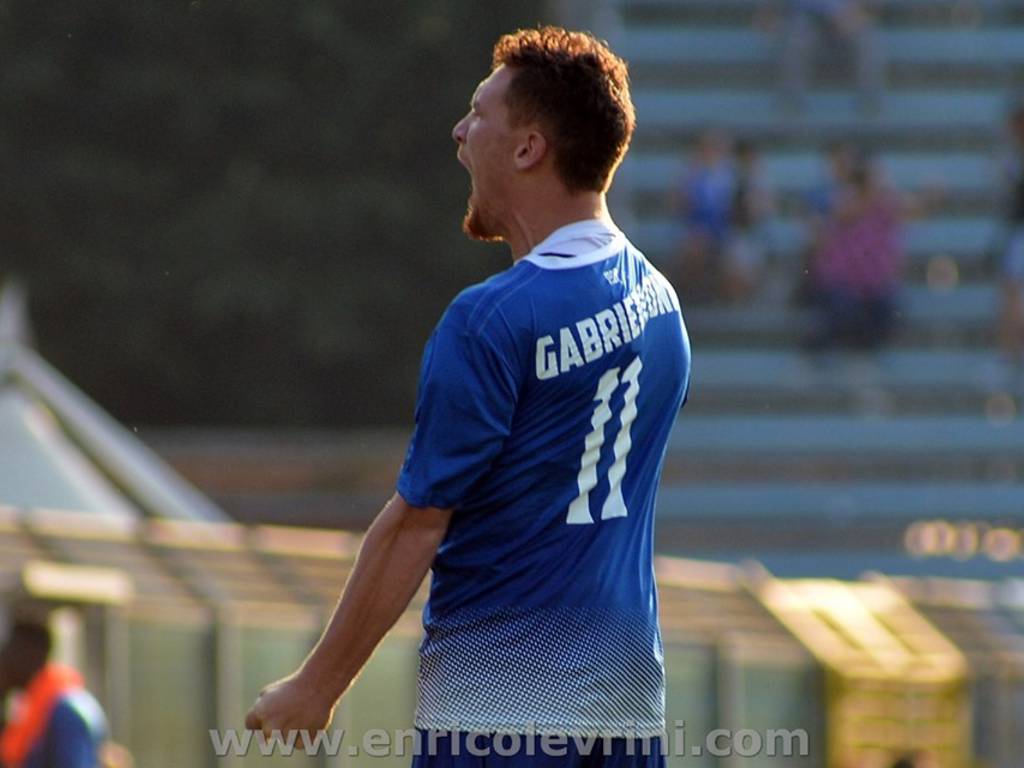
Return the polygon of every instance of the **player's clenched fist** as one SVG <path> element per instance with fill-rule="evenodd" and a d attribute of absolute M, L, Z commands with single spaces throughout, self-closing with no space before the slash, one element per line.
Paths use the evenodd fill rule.
<path fill-rule="evenodd" d="M 298 673 L 266 686 L 261 692 L 246 716 L 245 725 L 248 730 L 261 731 L 268 739 L 274 730 L 286 735 L 291 731 L 307 731 L 312 732 L 326 728 L 331 722 L 336 701 L 325 699 L 323 687 Z"/>

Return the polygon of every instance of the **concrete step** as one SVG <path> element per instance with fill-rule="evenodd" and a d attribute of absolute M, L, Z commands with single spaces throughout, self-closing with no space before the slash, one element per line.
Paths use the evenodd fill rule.
<path fill-rule="evenodd" d="M 908 483 L 801 484 L 764 483 L 679 487 L 663 485 L 658 494 L 657 513 L 661 520 L 690 519 L 789 519 L 807 518 L 815 524 L 836 521 L 847 523 L 875 518 L 912 521 L 923 518 L 978 520 L 987 522 L 1024 524 L 1024 483 L 980 483 L 912 482 Z"/>
<path fill-rule="evenodd" d="M 985 218 L 995 220 L 1001 219 L 1003 202 L 995 186 L 947 190 L 929 206 L 928 216 L 933 219 L 970 219 Z M 677 198 L 672 190 L 660 189 L 635 190 L 631 195 L 622 189 L 623 199 L 627 199 L 636 216 L 642 219 L 676 218 L 679 214 Z M 812 208 L 812 194 L 808 191 L 785 189 L 776 191 L 774 197 L 775 215 L 782 219 L 804 219 Z M 923 191 L 921 187 L 905 189 L 911 193 Z"/>
<path fill-rule="evenodd" d="M 1000 168 L 992 152 L 971 151 L 951 152 L 902 152 L 881 152 L 875 159 L 893 185 L 900 189 L 916 191 L 938 187 L 948 194 L 990 195 L 1000 179 Z M 773 191 L 779 194 L 807 195 L 828 178 L 828 160 L 822 153 L 814 151 L 792 152 L 771 151 L 762 155 L 761 166 L 765 183 Z M 688 152 L 645 151 L 641 149 L 629 152 L 617 176 L 618 183 L 628 185 L 633 192 L 666 193 L 684 180 L 690 159 Z"/>
<path fill-rule="evenodd" d="M 909 222 L 906 227 L 905 245 L 908 257 L 913 262 L 925 262 L 935 256 L 947 256 L 963 266 L 976 267 L 1001 249 L 1004 241 L 1004 229 L 997 219 L 985 216 L 932 218 Z M 672 216 L 652 216 L 639 219 L 631 234 L 633 243 L 655 261 L 662 262 L 675 256 L 685 235 L 684 225 Z M 791 216 L 786 218 L 775 218 L 765 223 L 762 235 L 767 249 L 783 264 L 800 265 L 808 242 L 808 233 L 805 223 L 799 218 Z"/>
<path fill-rule="evenodd" d="M 1024 8 L 1015 0 L 901 0 L 877 4 L 875 15 L 886 25 L 938 26 L 1013 23 L 1024 20 Z M 648 24 L 655 23 L 676 24 L 683 23 L 726 26 L 750 25 L 765 4 L 762 0 L 617 0 L 613 6 L 626 24 Z"/>
<path fill-rule="evenodd" d="M 866 452 L 830 455 L 790 454 L 743 454 L 742 459 L 723 453 L 705 455 L 689 452 L 678 456 L 670 454 L 666 461 L 663 472 L 663 485 L 672 486 L 705 485 L 709 484 L 790 483 L 795 485 L 830 483 L 909 483 L 940 479 L 945 482 L 1024 482 L 1024 455 L 966 455 L 954 453 L 939 455 L 890 454 Z M 704 411 L 691 410 L 692 402 L 684 413 L 684 419 L 709 416 Z M 843 415 L 833 410 L 822 415 L 831 418 Z M 914 415 L 901 411 L 901 418 Z M 737 417 L 733 412 L 720 417 Z M 805 410 L 796 415 L 809 415 Z M 934 416 L 936 411 L 921 416 Z"/>
<path fill-rule="evenodd" d="M 618 37 L 617 52 L 633 65 L 663 65 L 667 66 L 721 64 L 728 65 L 745 64 L 771 68 L 777 60 L 780 41 L 778 34 L 748 27 L 720 28 L 702 28 L 698 26 L 637 26 L 627 26 Z M 946 29 L 914 28 L 882 28 L 877 31 L 878 42 L 888 63 L 907 65 L 930 65 L 941 64 L 951 71 L 960 66 L 990 68 L 994 75 L 999 75 L 1007 66 L 1024 65 L 1024 27 L 965 27 Z"/>
<path fill-rule="evenodd" d="M 696 457 L 725 456 L 735 459 L 738 465 L 748 457 L 773 456 L 828 458 L 862 456 L 900 458 L 948 457 L 985 458 L 1017 457 L 1024 449 L 1024 420 L 993 422 L 982 418 L 963 416 L 904 416 L 885 419 L 842 416 L 687 416 L 685 409 L 671 435 L 668 451 L 673 460 L 681 460 L 690 454 Z M 695 359 L 695 379 L 699 370 Z M 1024 503 L 1018 509 L 1024 513 Z"/>
<path fill-rule="evenodd" d="M 992 284 L 967 284 L 952 291 L 937 291 L 921 285 L 907 286 L 901 296 L 900 322 L 904 328 L 912 329 L 916 336 L 931 338 L 937 345 L 946 335 L 951 346 L 966 335 L 975 336 L 994 332 L 998 303 L 997 290 Z M 690 333 L 695 343 L 710 347 L 725 343 L 743 344 L 747 348 L 773 344 L 797 343 L 815 319 L 811 310 L 775 304 L 760 303 L 743 306 L 703 305 L 698 304 L 684 306 L 684 313 Z M 988 350 L 976 350 L 980 354 L 989 355 Z"/>
<path fill-rule="evenodd" d="M 1024 392 L 1024 376 L 1003 363 L 993 351 L 966 349 L 917 349 L 889 348 L 876 354 L 815 356 L 787 349 L 765 351 L 717 349 L 701 350 L 699 336 L 695 336 L 690 399 L 696 409 L 714 413 L 807 412 L 811 414 L 830 409 L 872 414 L 890 414 L 903 408 L 918 412 L 942 408 L 971 414 L 976 418 L 986 415 L 999 423 L 1015 418 Z"/>
<path fill-rule="evenodd" d="M 787 113 L 777 94 L 764 90 L 734 90 L 716 89 L 687 91 L 639 88 L 634 91 L 638 120 L 637 132 L 680 132 L 698 130 L 710 125 L 746 133 L 787 133 L 815 137 L 820 141 L 827 136 L 847 136 L 851 133 L 883 135 L 903 134 L 914 136 L 925 147 L 930 134 L 959 135 L 979 132 L 996 137 L 1006 108 L 1007 97 L 1003 89 L 919 89 L 884 92 L 877 112 L 867 113 L 862 110 L 854 91 L 815 91 L 808 94 L 806 108 L 799 114 Z"/>
<path fill-rule="evenodd" d="M 940 576 L 944 578 L 1000 580 L 1019 573 L 1021 561 L 1005 562 L 994 560 L 981 553 L 971 557 L 915 557 L 895 547 L 884 549 L 873 543 L 858 548 L 836 549 L 834 542 L 843 540 L 844 534 L 837 534 L 821 544 L 808 545 L 794 544 L 788 548 L 768 549 L 758 543 L 763 537 L 739 543 L 703 546 L 702 532 L 678 531 L 663 525 L 658 531 L 657 551 L 665 554 L 723 562 L 739 563 L 757 561 L 775 576 L 782 578 L 820 577 L 825 574 L 833 578 L 856 580 L 871 572 L 905 576 Z"/>
<path fill-rule="evenodd" d="M 854 140 L 858 147 L 877 154 L 887 152 L 951 152 L 992 152 L 1002 145 L 1001 119 L 985 128 L 940 124 L 928 130 L 888 130 L 884 127 L 871 127 L 866 116 L 862 125 L 852 121 L 846 126 L 822 127 L 804 123 L 801 114 L 773 122 L 764 122 L 747 130 L 740 122 L 723 127 L 733 135 L 750 138 L 765 152 L 797 153 L 824 152 L 833 142 Z M 641 116 L 630 152 L 680 153 L 692 146 L 707 128 L 721 126 L 718 122 L 697 120 L 674 125 L 648 125 Z M 852 92 L 843 91 L 852 102 L 856 97 Z M 668 90 L 660 87 L 650 90 Z"/>

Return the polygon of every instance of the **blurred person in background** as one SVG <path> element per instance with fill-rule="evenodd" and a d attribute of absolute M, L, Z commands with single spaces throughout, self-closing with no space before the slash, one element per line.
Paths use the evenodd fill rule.
<path fill-rule="evenodd" d="M 806 195 L 806 206 L 813 223 L 820 233 L 823 224 L 832 216 L 844 194 L 850 181 L 852 172 L 859 163 L 862 153 L 854 145 L 847 142 L 839 141 L 828 145 L 825 152 L 826 174 Z"/>
<path fill-rule="evenodd" d="M 801 257 L 801 267 L 795 287 L 794 302 L 801 306 L 811 305 L 814 298 L 814 279 L 812 274 L 813 264 L 822 248 L 827 227 L 850 184 L 851 173 L 858 160 L 858 151 L 852 144 L 845 142 L 836 142 L 827 146 L 825 160 L 825 174 L 803 198 L 801 212 L 806 230 L 806 236 Z"/>
<path fill-rule="evenodd" d="M 737 176 L 732 154 L 732 143 L 729 136 L 716 130 L 707 130 L 700 136 L 682 182 L 676 190 L 676 207 L 680 212 L 684 230 L 678 261 L 671 270 L 673 281 L 682 293 L 691 300 L 707 300 L 717 297 L 723 272 L 722 262 L 732 231 L 734 206 L 737 190 Z"/>
<path fill-rule="evenodd" d="M 760 157 L 754 144 L 748 140 L 741 140 L 736 143 L 734 154 L 734 175 L 733 196 L 730 213 L 730 226 L 726 239 L 721 288 L 721 296 L 729 302 L 741 302 L 753 297 L 761 283 L 765 272 L 766 246 L 763 224 L 774 208 L 773 196 L 767 186 L 760 165 Z"/>
<path fill-rule="evenodd" d="M 1024 365 L 1024 101 L 1012 108 L 1008 121 L 1009 140 L 1003 164 L 1003 188 L 1006 207 L 1007 239 L 1001 265 L 1001 306 L 999 320 L 998 337 L 1000 350 L 1008 363 L 1015 366 Z"/>
<path fill-rule="evenodd" d="M 72 668 L 49 661 L 52 642 L 49 628 L 43 620 L 22 617 L 15 620 L 0 654 L 0 703 L 12 692 L 16 693 L 11 720 L 4 725 L 0 734 L 0 764 L 5 768 L 97 768 L 108 763 L 102 760 L 107 729 L 105 716 L 98 702 L 84 687 L 82 676 Z"/>
<path fill-rule="evenodd" d="M 805 105 L 812 56 L 827 49 L 830 64 L 852 59 L 862 106 L 867 111 L 878 110 L 883 90 L 884 63 L 872 16 L 874 3 L 867 0 L 769 0 L 767 7 L 760 17 L 761 26 L 777 26 L 781 28 L 779 37 L 782 94 L 788 107 L 800 111 Z"/>
<path fill-rule="evenodd" d="M 859 349 L 877 349 L 889 339 L 893 330 L 899 293 L 902 287 L 905 252 L 903 240 L 905 222 L 909 218 L 923 215 L 937 191 L 918 197 L 895 190 L 885 180 L 880 168 L 866 155 L 858 155 L 851 168 L 848 182 L 841 190 L 833 210 L 823 227 L 820 245 L 811 265 L 813 303 L 817 309 L 816 323 L 804 345 L 811 351 L 840 347 Z"/>

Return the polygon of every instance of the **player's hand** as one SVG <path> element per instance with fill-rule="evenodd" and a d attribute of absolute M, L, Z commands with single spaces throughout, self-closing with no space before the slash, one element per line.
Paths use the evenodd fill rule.
<path fill-rule="evenodd" d="M 286 736 L 289 732 L 306 730 L 311 733 L 327 728 L 332 719 L 336 700 L 331 699 L 322 686 L 304 676 L 299 672 L 269 685 L 262 690 L 245 718 L 245 728 L 255 731 L 261 731 L 268 740 L 274 730 Z"/>

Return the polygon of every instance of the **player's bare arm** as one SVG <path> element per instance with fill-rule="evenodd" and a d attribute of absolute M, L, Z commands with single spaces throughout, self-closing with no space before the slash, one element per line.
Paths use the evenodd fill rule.
<path fill-rule="evenodd" d="M 315 648 L 295 673 L 266 687 L 246 716 L 246 727 L 269 735 L 276 730 L 282 732 L 323 729 L 329 724 L 336 704 L 355 678 L 383 637 L 407 608 L 429 569 L 448 526 L 451 510 L 412 507 L 396 493 L 379 514 L 365 536 L 352 572 L 330 622 Z"/>

